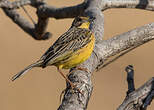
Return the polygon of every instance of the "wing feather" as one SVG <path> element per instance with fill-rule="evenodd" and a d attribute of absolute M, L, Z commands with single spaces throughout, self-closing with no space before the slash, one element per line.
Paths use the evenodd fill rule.
<path fill-rule="evenodd" d="M 46 67 L 46 64 L 50 61 L 52 60 L 53 61 L 58 58 L 63 57 L 61 56 L 68 54 L 66 53 L 70 53 L 70 54 L 75 51 L 81 48 L 87 44 L 91 40 L 90 37 L 92 33 L 91 33 L 89 29 L 77 28 L 70 28 L 68 31 L 58 38 L 56 42 L 49 48 L 41 58 L 44 60 L 43 67 Z M 57 62 L 52 62 L 55 63 Z"/>

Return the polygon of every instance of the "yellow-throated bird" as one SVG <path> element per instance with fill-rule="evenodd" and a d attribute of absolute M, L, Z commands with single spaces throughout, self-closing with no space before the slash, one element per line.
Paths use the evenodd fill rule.
<path fill-rule="evenodd" d="M 12 81 L 13 81 L 18 78 L 23 74 L 25 73 L 34 67 L 40 67 L 44 68 L 47 66 L 53 65 L 57 67 L 57 69 L 66 80 L 67 81 L 70 83 L 71 87 L 74 87 L 73 83 L 62 73 L 60 69 L 69 69 L 78 65 L 79 64 L 80 64 L 89 58 L 93 50 L 94 46 L 95 38 L 91 31 L 90 31 L 89 27 L 92 20 L 93 19 L 91 19 L 87 17 L 76 17 L 73 22 L 72 25 L 69 30 L 59 37 L 56 41 L 44 54 L 38 61 L 30 65 L 23 70 L 12 77 Z"/>

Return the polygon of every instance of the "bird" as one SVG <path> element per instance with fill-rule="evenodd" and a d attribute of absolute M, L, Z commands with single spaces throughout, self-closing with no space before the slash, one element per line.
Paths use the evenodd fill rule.
<path fill-rule="evenodd" d="M 74 21 L 73 21 L 71 26 L 68 30 L 68 31 L 61 35 L 53 44 L 43 55 L 39 60 L 32 64 L 28 66 L 24 69 L 15 75 L 13 76 L 11 80 L 14 81 L 22 75 L 29 71 L 30 70 L 35 67 L 40 67 L 44 68 L 48 66 L 56 66 L 58 71 L 65 79 L 70 84 L 72 88 L 75 88 L 75 86 L 61 70 L 62 69 L 69 69 L 77 66 L 85 61 L 90 57 L 94 47 L 95 42 L 95 38 L 93 33 L 91 32 L 90 27 L 90 23 L 94 22 L 92 21 L 94 20 L 89 17 L 77 16 L 79 17 L 75 17 Z M 80 69 L 82 69 L 81 67 Z"/>

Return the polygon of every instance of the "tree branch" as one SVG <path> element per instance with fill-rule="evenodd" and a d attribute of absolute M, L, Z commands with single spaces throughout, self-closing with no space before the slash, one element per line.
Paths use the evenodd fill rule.
<path fill-rule="evenodd" d="M 80 67 L 85 68 L 86 68 L 88 72 L 77 70 L 73 72 L 69 75 L 69 78 L 76 86 L 78 88 L 81 90 L 82 94 L 81 94 L 76 90 L 72 91 L 71 87 L 67 84 L 67 88 L 66 88 L 65 92 L 62 102 L 63 103 L 59 106 L 58 110 L 86 110 L 90 97 L 92 93 L 93 87 L 91 79 L 92 72 L 94 71 L 95 64 L 97 64 L 97 60 L 94 59 L 98 59 L 97 58 L 95 54 L 91 54 L 93 55 L 85 62 L 81 65 L 80 66 Z"/>
<path fill-rule="evenodd" d="M 39 10 L 40 15 L 47 17 L 52 17 L 57 19 L 68 18 L 73 18 L 83 14 L 83 13 L 87 6 L 87 4 L 88 3 L 84 2 L 80 4 L 79 5 L 67 7 L 57 8 L 52 6 L 44 5 Z"/>
<path fill-rule="evenodd" d="M 34 25 L 33 25 L 30 23 L 16 11 L 14 10 L 5 9 L 3 8 L 4 13 L 10 18 L 12 18 L 10 19 L 25 31 L 25 32 L 29 34 L 33 37 L 35 36 L 34 33 Z"/>
<path fill-rule="evenodd" d="M 101 8 L 103 9 L 101 10 L 105 10 L 111 8 L 131 8 L 142 9 L 152 11 L 154 10 L 154 0 L 104 0 L 106 1 L 103 0 L 104 3 L 103 4 Z"/>
<path fill-rule="evenodd" d="M 100 62 L 100 65 L 99 63 L 97 69 L 100 69 L 103 65 L 106 60 L 110 57 L 116 55 L 121 52 L 130 48 L 137 47 L 145 43 L 154 39 L 154 23 L 150 23 L 152 24 L 148 24 L 138 28 L 132 30 L 128 32 L 124 33 L 120 35 L 115 36 L 108 40 L 104 40 L 97 43 L 95 50 L 95 53 L 97 53 L 98 58 Z"/>
<path fill-rule="evenodd" d="M 11 2 L 7 0 L 1 0 L 0 3 L 0 8 L 14 9 L 17 9 L 23 6 L 32 4 L 32 1 L 30 0 L 23 0 Z"/>
<path fill-rule="evenodd" d="M 51 37 L 51 34 L 48 32 L 46 32 L 46 28 L 48 23 L 48 18 L 40 16 L 39 15 L 38 13 L 38 22 L 37 24 L 33 24 L 28 21 L 14 9 L 9 9 L 10 7 L 14 7 L 14 8 L 25 5 L 26 3 L 26 5 L 30 3 L 32 3 L 33 6 L 34 4 L 34 3 L 27 0 L 21 1 L 23 0 L 16 2 L 12 2 L 12 3 L 6 0 L 4 0 L 4 3 L 8 4 L 9 7 L 5 8 L 7 7 L 4 7 L 2 8 L 5 14 L 24 31 L 33 37 L 34 39 L 39 40 L 45 40 Z M 45 3 L 43 2 L 40 4 L 45 5 Z M 39 8 L 42 6 L 36 5 Z"/>
<path fill-rule="evenodd" d="M 71 18 L 81 15 L 84 11 L 88 5 L 87 1 L 84 2 L 75 6 L 64 7 L 60 8 L 55 8 L 57 7 L 47 5 L 44 0 L 22 0 L 18 1 L 10 2 L 6 0 L 4 0 L 0 2 L 0 8 L 11 9 L 17 9 L 21 7 L 26 5 L 30 5 L 36 8 L 38 8 L 37 13 L 40 13 L 38 14 L 44 17 L 52 17 L 57 19 L 64 18 Z M 39 9 L 38 7 L 39 5 Z"/>
<path fill-rule="evenodd" d="M 139 88 L 137 90 L 130 85 L 134 85 L 134 81 L 133 83 L 132 80 L 134 80 L 132 72 L 133 74 L 134 70 L 133 71 L 132 65 L 131 67 L 130 65 L 126 67 L 127 77 L 127 79 L 130 79 L 131 81 L 128 81 L 128 86 L 130 86 L 132 87 L 127 90 L 131 92 L 128 93 L 127 91 L 127 95 L 125 99 L 121 105 L 119 106 L 117 110 L 146 110 L 147 106 L 150 104 L 153 99 L 154 95 L 154 78 L 152 78 Z M 134 91 L 130 91 L 130 89 L 132 90 Z"/>

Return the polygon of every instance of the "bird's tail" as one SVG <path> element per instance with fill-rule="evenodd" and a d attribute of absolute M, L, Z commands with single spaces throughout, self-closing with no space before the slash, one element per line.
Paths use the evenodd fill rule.
<path fill-rule="evenodd" d="M 34 67 L 41 67 L 43 62 L 43 60 L 40 60 L 30 65 L 15 75 L 13 76 L 11 80 L 13 81 L 20 77 L 20 76 L 24 74 L 30 70 Z"/>

